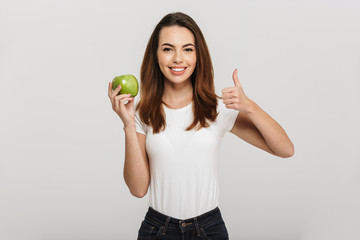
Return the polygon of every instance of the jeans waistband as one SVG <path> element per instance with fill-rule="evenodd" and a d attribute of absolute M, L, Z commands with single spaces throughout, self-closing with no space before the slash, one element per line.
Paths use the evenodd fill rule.
<path fill-rule="evenodd" d="M 163 228 L 163 232 L 165 232 L 167 228 L 179 229 L 183 232 L 192 229 L 196 229 L 199 235 L 200 228 L 217 221 L 222 220 L 222 216 L 219 208 L 217 207 L 205 213 L 195 217 L 186 219 L 181 219 L 173 218 L 169 216 L 163 214 L 155 210 L 151 207 L 149 207 L 148 211 L 145 218 L 162 226 Z"/>

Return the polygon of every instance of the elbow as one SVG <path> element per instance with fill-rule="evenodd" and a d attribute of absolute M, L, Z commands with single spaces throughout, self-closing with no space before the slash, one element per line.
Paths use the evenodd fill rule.
<path fill-rule="evenodd" d="M 139 198 L 143 198 L 147 193 L 150 182 L 150 180 L 148 179 L 130 179 L 124 170 L 124 179 L 127 186 L 132 196 Z"/>
<path fill-rule="evenodd" d="M 293 156 L 294 154 L 294 147 L 292 143 L 291 146 L 290 146 L 286 148 L 281 149 L 281 151 L 275 152 L 276 151 L 271 151 L 272 154 L 278 157 L 285 158 L 289 158 Z"/>
<path fill-rule="evenodd" d="M 147 193 L 147 187 L 146 189 L 130 190 L 132 196 L 133 195 L 134 197 L 141 198 L 145 197 Z"/>
<path fill-rule="evenodd" d="M 146 192 L 144 193 L 138 192 L 140 193 L 131 193 L 133 196 L 139 198 L 143 198 L 146 194 Z"/>
<path fill-rule="evenodd" d="M 138 198 L 142 198 L 147 194 L 137 193 L 132 193 L 133 196 Z"/>
<path fill-rule="evenodd" d="M 293 156 L 295 154 L 293 153 L 288 153 L 290 154 L 285 154 L 279 157 L 285 158 L 289 158 Z"/>
<path fill-rule="evenodd" d="M 147 193 L 149 184 L 135 184 L 126 180 L 126 178 L 125 177 L 125 182 L 132 196 L 139 198 L 143 198 Z"/>
<path fill-rule="evenodd" d="M 294 146 L 293 145 L 288 149 L 289 150 L 280 157 L 284 158 L 289 158 L 293 156 L 294 154 Z"/>

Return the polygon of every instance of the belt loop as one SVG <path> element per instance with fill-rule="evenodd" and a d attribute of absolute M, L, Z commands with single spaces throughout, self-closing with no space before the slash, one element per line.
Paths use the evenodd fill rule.
<path fill-rule="evenodd" d="M 200 236 L 200 232 L 199 225 L 197 219 L 197 217 L 195 217 L 194 220 L 196 228 L 197 234 L 197 236 Z"/>
<path fill-rule="evenodd" d="M 161 234 L 165 235 L 166 233 L 166 232 L 170 219 L 169 215 L 166 220 L 166 221 L 165 225 L 163 229 L 163 233 Z"/>

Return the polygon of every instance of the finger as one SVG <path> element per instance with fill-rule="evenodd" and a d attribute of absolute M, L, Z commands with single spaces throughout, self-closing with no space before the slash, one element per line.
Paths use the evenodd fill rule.
<path fill-rule="evenodd" d="M 125 102 L 130 102 L 131 99 L 133 99 L 128 97 L 126 98 L 115 100 L 114 105 L 115 105 L 115 109 L 114 110 L 116 111 L 124 109 L 125 105 L 126 105 Z"/>
<path fill-rule="evenodd" d="M 114 97 L 114 99 L 118 101 L 123 99 L 124 98 L 128 98 L 132 95 L 130 94 L 120 94 Z"/>
<path fill-rule="evenodd" d="M 239 99 L 235 98 L 230 98 L 232 99 L 224 99 L 223 102 L 225 105 L 230 104 L 239 103 Z"/>
<path fill-rule="evenodd" d="M 223 102 L 225 105 L 233 103 L 232 99 L 224 99 Z"/>
<path fill-rule="evenodd" d="M 133 108 L 134 106 L 134 99 L 136 98 L 132 97 L 130 101 L 126 104 L 127 106 L 128 107 Z"/>
<path fill-rule="evenodd" d="M 115 105 L 116 110 L 117 109 L 122 106 L 118 105 L 120 104 L 121 100 L 125 98 L 128 98 L 132 95 L 130 94 L 121 94 L 119 95 L 118 95 L 112 98 Z"/>
<path fill-rule="evenodd" d="M 238 104 L 237 103 L 233 103 L 231 104 L 226 104 L 225 107 L 229 109 L 233 109 L 236 110 L 238 109 Z"/>
<path fill-rule="evenodd" d="M 113 110 L 117 112 L 117 111 L 120 107 L 120 105 L 119 107 L 120 103 L 119 99 L 117 99 L 113 98 L 112 100 Z"/>
<path fill-rule="evenodd" d="M 108 93 L 109 99 L 111 97 L 112 89 L 112 84 L 113 83 L 109 82 L 108 87 Z"/>
<path fill-rule="evenodd" d="M 120 84 L 112 91 L 111 96 L 113 99 L 116 95 L 117 96 L 121 89 L 121 85 Z M 111 90 L 112 88 L 112 83 L 111 85 Z"/>
<path fill-rule="evenodd" d="M 133 99 L 131 97 L 127 97 L 120 100 L 122 106 L 126 105 L 125 104 L 125 102 L 129 102 L 128 103 Z"/>
<path fill-rule="evenodd" d="M 233 73 L 233 77 L 232 75 L 233 79 L 233 81 L 235 86 L 241 86 L 238 76 L 238 72 L 236 68 Z"/>
<path fill-rule="evenodd" d="M 113 90 L 112 87 L 112 82 L 109 82 L 108 87 L 108 94 L 109 98 L 112 98 L 113 96 L 113 91 L 117 90 L 118 89 Z"/>
<path fill-rule="evenodd" d="M 229 87 L 222 89 L 222 93 L 225 94 L 226 93 L 230 93 L 234 91 L 236 91 L 237 88 L 235 87 Z"/>
<path fill-rule="evenodd" d="M 121 94 L 116 96 L 115 95 L 114 100 L 119 102 L 120 101 L 124 98 L 128 98 L 132 95 L 130 94 Z"/>
<path fill-rule="evenodd" d="M 230 99 L 238 97 L 238 95 L 234 90 L 234 92 L 222 94 L 222 98 L 225 99 Z"/>

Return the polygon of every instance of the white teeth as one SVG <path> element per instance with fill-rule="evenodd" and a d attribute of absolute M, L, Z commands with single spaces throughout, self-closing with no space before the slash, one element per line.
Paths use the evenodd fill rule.
<path fill-rule="evenodd" d="M 171 68 L 172 70 L 178 72 L 183 71 L 186 69 L 184 68 Z"/>

